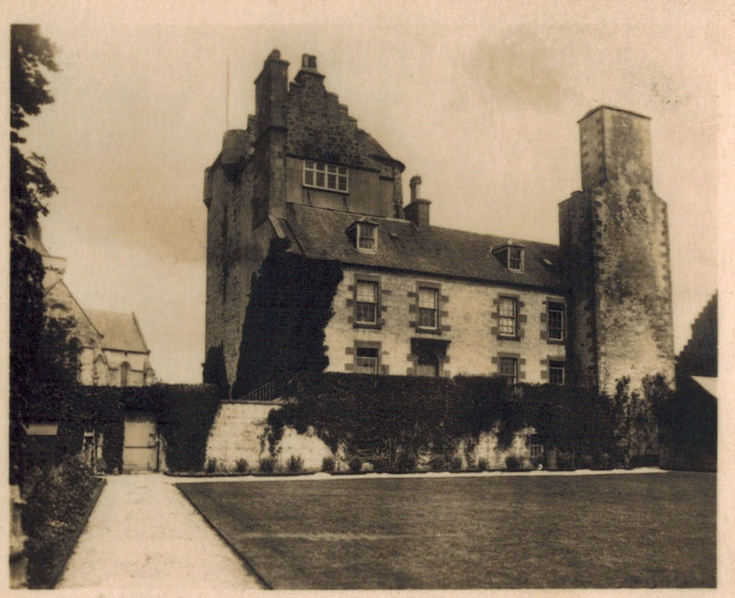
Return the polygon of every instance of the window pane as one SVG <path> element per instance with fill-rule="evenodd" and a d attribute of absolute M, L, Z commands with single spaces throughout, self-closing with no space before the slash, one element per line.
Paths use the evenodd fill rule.
<path fill-rule="evenodd" d="M 345 177 L 339 177 L 338 182 L 338 189 L 341 191 L 346 191 L 347 189 L 347 181 Z"/>
<path fill-rule="evenodd" d="M 326 164 L 324 163 L 323 163 L 320 162 L 316 163 L 316 170 L 320 172 L 325 172 L 326 170 Z"/>
<path fill-rule="evenodd" d="M 357 373 L 378 374 L 378 357 L 379 353 L 377 348 L 356 347 L 355 370 Z"/>
<path fill-rule="evenodd" d="M 329 164 L 327 167 L 329 173 L 336 173 L 337 171 L 337 167 L 336 165 Z"/>
<path fill-rule="evenodd" d="M 513 384 L 517 382 L 517 358 L 499 357 L 499 372 L 502 377 L 506 379 L 508 383 Z"/>
<path fill-rule="evenodd" d="M 564 362 L 558 361 L 550 361 L 549 366 L 549 382 L 552 384 L 564 384 L 565 370 L 565 366 Z"/>
<path fill-rule="evenodd" d="M 366 249 L 375 249 L 375 226 L 367 223 L 360 223 L 358 226 L 358 247 Z"/>
<path fill-rule="evenodd" d="M 312 169 L 316 166 L 315 165 L 314 161 L 306 160 L 305 163 L 305 168 L 308 169 Z"/>
<path fill-rule="evenodd" d="M 436 310 L 433 309 L 419 308 L 419 326 L 423 328 L 436 328 L 437 324 L 436 319 Z"/>
<path fill-rule="evenodd" d="M 359 323 L 367 323 L 374 324 L 377 320 L 377 283 L 361 281 L 357 283 L 356 296 L 355 321 Z"/>
<path fill-rule="evenodd" d="M 564 304 L 550 301 L 548 309 L 548 338 L 554 340 L 564 340 Z"/>
<path fill-rule="evenodd" d="M 336 189 L 337 187 L 336 179 L 336 175 L 334 174 L 328 174 L 327 181 L 327 187 L 330 189 Z"/>
<path fill-rule="evenodd" d="M 419 306 L 427 308 L 436 309 L 437 305 L 437 290 L 432 288 L 425 288 L 421 287 L 418 292 L 419 298 Z"/>
<path fill-rule="evenodd" d="M 316 176 L 316 185 L 320 187 L 324 187 L 325 185 L 325 174 L 322 172 L 317 171 Z"/>
<path fill-rule="evenodd" d="M 361 282 L 363 281 L 357 283 L 357 300 L 365 302 L 375 302 L 377 295 L 377 283 L 373 282 Z"/>
<path fill-rule="evenodd" d="M 305 184 L 309 185 L 313 185 L 314 183 L 314 175 L 313 171 L 309 170 L 306 170 L 304 174 L 304 180 Z"/>
<path fill-rule="evenodd" d="M 505 336 L 515 336 L 517 333 L 517 308 L 516 299 L 512 298 L 501 298 L 498 308 L 499 320 L 499 334 Z"/>

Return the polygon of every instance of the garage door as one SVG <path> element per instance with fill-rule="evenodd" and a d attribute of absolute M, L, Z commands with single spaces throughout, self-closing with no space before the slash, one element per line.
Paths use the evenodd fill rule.
<path fill-rule="evenodd" d="M 156 431 L 156 422 L 151 414 L 126 414 L 124 429 L 123 468 L 125 472 L 159 471 L 159 443 Z"/>

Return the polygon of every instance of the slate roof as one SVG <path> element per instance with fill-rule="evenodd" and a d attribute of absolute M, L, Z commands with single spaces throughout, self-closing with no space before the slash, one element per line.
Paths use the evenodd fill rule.
<path fill-rule="evenodd" d="M 146 344 L 134 313 L 125 313 L 97 310 L 86 310 L 87 314 L 99 332 L 103 335 L 101 344 L 104 349 L 143 353 L 150 353 Z"/>
<path fill-rule="evenodd" d="M 524 273 L 509 271 L 494 254 L 493 250 L 507 243 L 508 237 L 480 234 L 432 226 L 420 230 L 410 221 L 375 217 L 314 207 L 290 202 L 287 206 L 287 217 L 279 220 L 280 227 L 287 238 L 292 241 L 290 249 L 313 259 L 336 260 L 345 264 L 385 269 L 390 269 L 512 285 L 540 287 L 560 292 L 563 288 L 558 265 L 558 246 L 539 242 L 514 240 L 525 248 Z M 378 224 L 378 248 L 375 254 L 358 252 L 346 231 L 357 220 L 365 220 Z"/>

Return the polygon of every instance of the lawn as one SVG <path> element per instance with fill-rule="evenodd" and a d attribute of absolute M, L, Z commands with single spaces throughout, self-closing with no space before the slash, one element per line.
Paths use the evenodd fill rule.
<path fill-rule="evenodd" d="M 716 582 L 716 478 L 714 474 L 668 473 L 662 474 L 575 476 L 491 476 L 444 478 L 418 477 L 258 482 L 181 483 L 177 486 L 272 588 L 327 589 L 617 587 L 713 587 Z"/>

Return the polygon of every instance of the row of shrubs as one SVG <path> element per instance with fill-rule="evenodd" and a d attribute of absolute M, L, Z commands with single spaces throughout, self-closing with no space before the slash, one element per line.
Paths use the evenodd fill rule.
<path fill-rule="evenodd" d="M 28 582 L 30 588 L 52 588 L 58 580 L 79 534 L 99 493 L 100 486 L 105 481 L 94 476 L 90 468 L 75 457 L 67 457 L 59 465 L 46 469 L 35 468 L 25 476 L 22 491 L 26 503 L 22 512 L 22 523 L 24 532 L 27 536 L 25 551 L 28 561 Z"/>
<path fill-rule="evenodd" d="M 346 464 L 346 470 L 338 468 L 337 460 L 333 457 L 323 457 L 321 471 L 328 473 L 351 473 L 355 474 L 369 472 L 411 473 L 418 472 L 480 472 L 493 470 L 485 458 L 479 458 L 476 464 L 471 463 L 466 466 L 460 457 L 447 458 L 441 455 L 431 456 L 428 463 L 420 464 L 416 458 L 407 458 L 400 460 L 395 468 L 387 468 L 384 463 L 377 463 L 357 457 L 352 457 Z M 283 466 L 273 457 L 266 457 L 259 460 L 257 467 L 253 470 L 247 460 L 243 458 L 237 460 L 234 467 L 228 468 L 214 458 L 207 459 L 205 470 L 206 474 L 221 474 L 225 473 L 240 474 L 256 473 L 267 474 L 287 473 L 292 474 L 305 473 L 304 460 L 299 456 L 291 455 Z M 567 453 L 557 452 L 552 466 L 554 470 L 567 471 L 579 469 L 602 470 L 611 470 L 617 465 L 611 456 L 605 453 L 594 456 L 587 455 L 577 456 Z M 549 469 L 548 459 L 527 459 L 514 455 L 508 455 L 505 459 L 505 471 L 526 471 L 534 469 Z M 657 466 L 658 462 L 655 456 L 642 456 L 632 460 L 628 467 Z"/>

